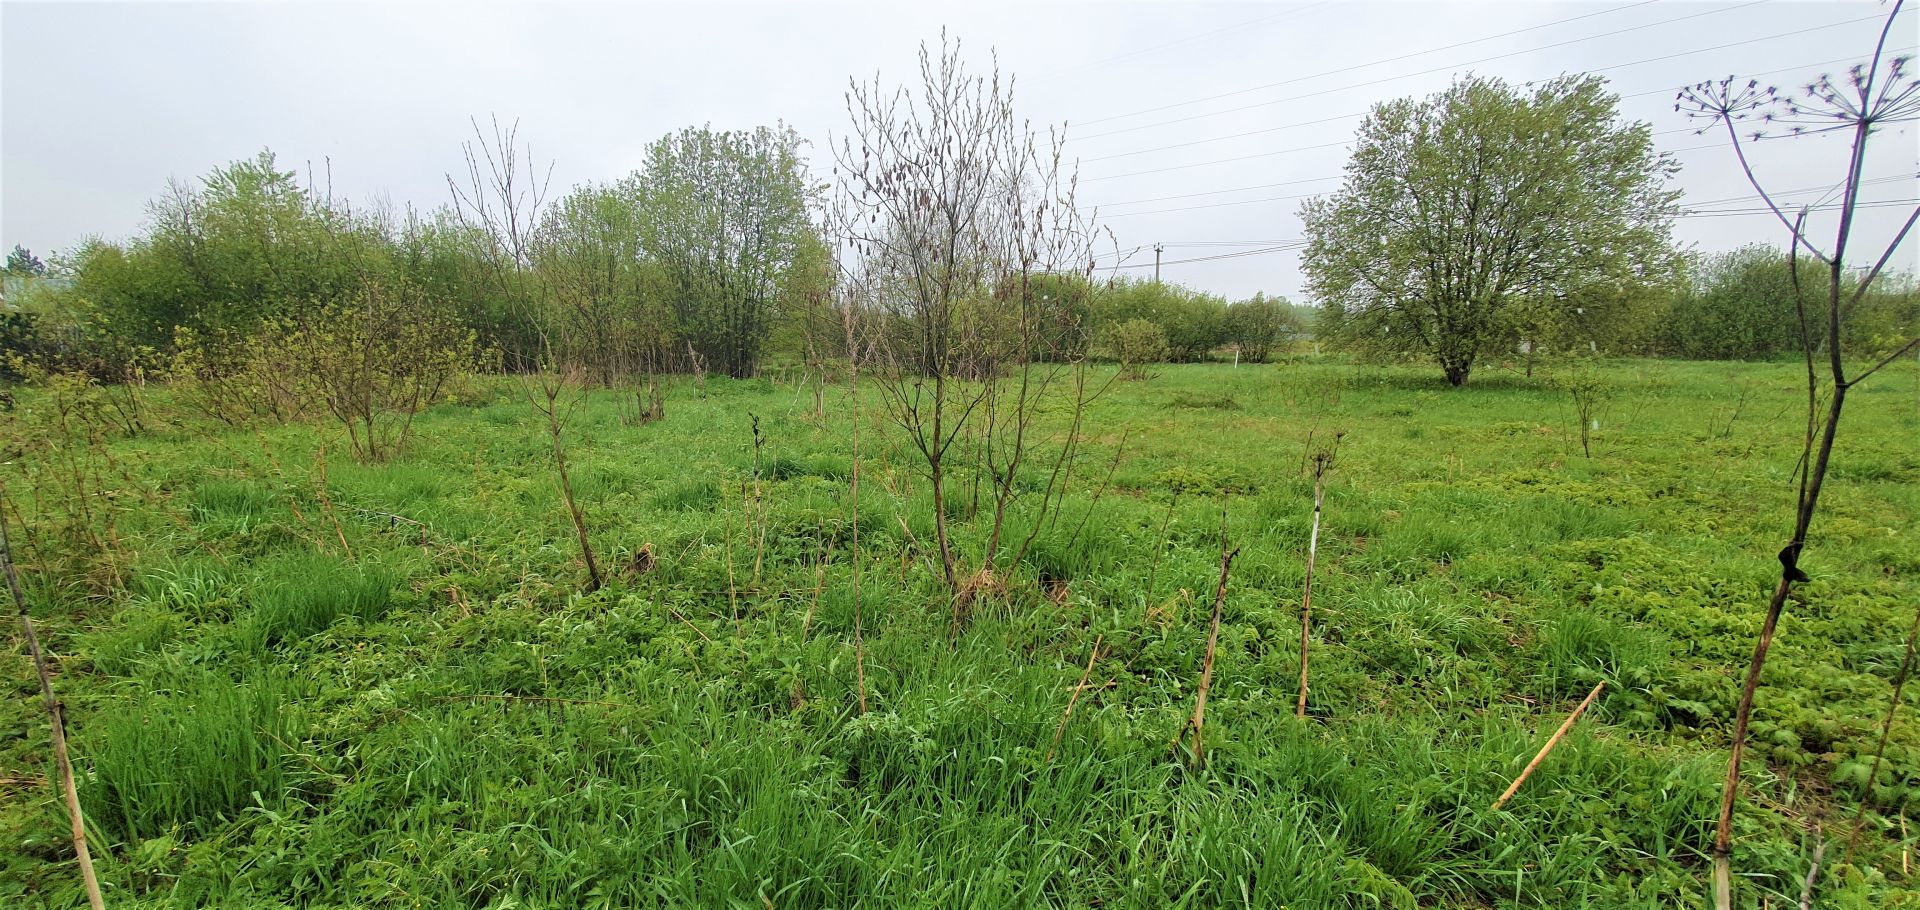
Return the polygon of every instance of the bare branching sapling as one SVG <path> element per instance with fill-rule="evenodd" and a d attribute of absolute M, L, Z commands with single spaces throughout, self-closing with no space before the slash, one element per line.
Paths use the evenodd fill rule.
<path fill-rule="evenodd" d="M 564 429 L 585 393 L 576 386 L 572 396 L 563 396 L 569 385 L 564 376 L 545 376 L 538 384 L 537 390 L 528 388 L 528 398 L 533 407 L 544 419 L 559 487 L 574 530 L 582 561 L 588 573 L 587 592 L 597 591 L 602 585 L 603 579 L 592 545 L 583 511 L 576 498 L 571 480 L 564 438 Z"/>
<path fill-rule="evenodd" d="M 856 276 L 871 325 L 873 377 L 889 416 L 904 433 L 929 482 L 938 568 L 949 591 L 956 634 L 976 597 L 999 586 L 998 571 L 1009 560 L 1001 547 L 1009 506 L 1022 492 L 1019 476 L 1046 441 L 1034 423 L 1049 394 L 1067 388 L 1084 395 L 1086 386 L 1064 381 L 1085 364 L 1061 342 L 1041 276 L 1084 275 L 1092 265 L 1092 229 L 1074 204 L 1076 175 L 1062 163 L 1062 134 L 1034 132 L 1014 115 L 1011 87 L 997 73 L 974 75 L 961 62 L 958 42 L 943 41 L 937 52 L 923 46 L 918 92 L 853 82 L 846 97 L 853 132 L 835 148 L 841 272 Z M 955 483 L 955 468 L 975 471 L 976 489 L 990 493 L 991 524 L 982 553 L 968 557 L 956 552 L 950 513 L 967 488 Z"/>
<path fill-rule="evenodd" d="M 1578 425 L 1578 433 L 1583 455 L 1591 459 L 1591 434 L 1599 428 L 1600 417 L 1613 397 L 1614 391 L 1611 385 L 1588 358 L 1575 357 L 1556 378 L 1556 383 L 1569 395 Z"/>
<path fill-rule="evenodd" d="M 496 290 L 537 334 L 536 350 L 509 352 L 508 368 L 522 375 L 522 391 L 546 431 L 558 483 L 588 575 L 587 591 L 598 590 L 604 582 L 581 507 L 573 490 L 564 439 L 567 423 L 585 396 L 583 367 L 564 358 L 563 353 L 580 349 L 564 333 L 582 328 L 552 317 L 545 297 L 559 282 L 540 274 L 540 266 L 552 267 L 550 258 L 537 256 L 537 237 L 552 170 L 550 162 L 544 175 L 537 171 L 531 147 L 519 145 L 517 123 L 503 128 L 495 119 L 490 137 L 474 120 L 475 140 L 463 145 L 468 170 L 464 186 L 451 175 L 447 176 L 457 219 L 482 240 L 483 258 Z"/>

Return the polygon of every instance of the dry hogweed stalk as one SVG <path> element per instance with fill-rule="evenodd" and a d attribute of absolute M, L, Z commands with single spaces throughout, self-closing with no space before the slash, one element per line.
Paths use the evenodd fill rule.
<path fill-rule="evenodd" d="M 1810 580 L 1799 564 L 1825 481 L 1849 391 L 1895 360 L 1920 348 L 1920 337 L 1883 345 L 1881 350 L 1849 351 L 1843 328 L 1849 315 L 1878 278 L 1920 216 L 1917 207 L 1906 218 L 1869 269 L 1853 278 L 1847 265 L 1855 235 L 1867 149 L 1872 138 L 1883 126 L 1920 119 L 1920 82 L 1907 73 L 1908 58 L 1887 55 L 1888 39 L 1903 3 L 1893 3 L 1868 63 L 1853 67 L 1845 77 L 1821 76 L 1794 93 L 1731 77 L 1700 83 L 1679 92 L 1675 109 L 1704 122 L 1700 132 L 1723 127 L 1743 174 L 1789 235 L 1789 260 L 1805 362 L 1807 395 L 1794 524 L 1789 542 L 1778 553 L 1780 572 L 1744 680 L 1734 720 L 1730 753 L 1713 847 L 1715 907 L 1730 909 L 1732 816 L 1754 700 L 1779 620 L 1795 585 Z M 1744 146 L 1781 134 L 1820 132 L 1851 133 L 1832 243 L 1817 243 L 1807 227 L 1811 206 L 1789 214 L 1758 179 Z M 1817 287 L 1822 299 L 1809 302 L 1801 267 L 1802 256 L 1813 259 L 1824 274 Z M 1815 356 L 1823 348 L 1826 362 L 1822 371 Z"/>

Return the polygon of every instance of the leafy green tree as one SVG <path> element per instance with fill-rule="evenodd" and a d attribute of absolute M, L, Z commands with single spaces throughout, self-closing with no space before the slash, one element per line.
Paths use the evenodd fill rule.
<path fill-rule="evenodd" d="M 791 128 L 759 128 L 751 132 L 720 132 L 694 127 L 663 138 L 649 147 L 644 168 L 621 186 L 638 196 L 644 215 L 641 238 L 644 251 L 664 268 L 670 290 L 670 301 L 680 331 L 709 368 L 737 377 L 753 376 L 785 285 L 792 280 L 811 230 L 810 211 L 819 192 L 799 155 L 800 138 Z"/>
<path fill-rule="evenodd" d="M 1226 311 L 1226 328 L 1228 341 L 1238 346 L 1241 357 L 1252 362 L 1264 362 L 1276 347 L 1303 331 L 1294 309 L 1282 297 L 1268 298 L 1262 293 L 1256 293 L 1252 298 L 1232 304 Z"/>
<path fill-rule="evenodd" d="M 548 283 L 554 310 L 548 320 L 556 330 L 551 338 L 563 360 L 580 365 L 605 383 L 622 374 L 655 368 L 673 353 L 674 338 L 670 313 L 666 312 L 658 268 L 647 259 L 641 245 L 646 218 L 639 194 L 614 186 L 588 184 L 578 187 L 547 210 L 534 240 L 534 257 L 540 278 Z"/>
<path fill-rule="evenodd" d="M 339 298 L 390 267 L 392 224 L 371 214 L 356 213 L 301 186 L 294 173 L 280 170 L 270 151 L 207 174 L 197 190 L 177 182 L 149 206 L 150 230 L 125 245 L 90 242 L 77 255 L 76 285 L 118 335 L 132 342 L 165 349 L 179 327 L 206 332 L 245 332 L 261 320 L 303 307 L 311 300 Z"/>
<path fill-rule="evenodd" d="M 1089 331 L 1093 321 L 1093 310 L 1098 291 L 1084 273 L 1045 273 L 1026 276 L 1024 291 L 1037 328 L 1036 358 L 1042 360 L 1072 360 L 1086 355 L 1089 344 Z"/>
<path fill-rule="evenodd" d="M 1883 356 L 1897 350 L 1912 339 L 1920 336 L 1920 284 L 1911 273 L 1884 274 L 1863 295 L 1849 322 L 1843 326 L 1843 337 L 1849 349 L 1872 355 Z"/>
<path fill-rule="evenodd" d="M 1511 348 L 1597 290 L 1625 291 L 1653 280 L 1671 260 L 1670 223 L 1675 194 L 1664 187 L 1676 165 L 1654 149 L 1649 126 L 1619 120 L 1617 101 L 1598 76 L 1562 77 L 1525 90 L 1496 79 L 1468 78 L 1425 100 L 1402 99 L 1377 105 L 1362 124 L 1342 189 L 1301 207 L 1309 244 L 1303 264 L 1313 293 L 1323 304 L 1323 334 L 1363 354 L 1430 358 L 1454 385 L 1465 385 L 1478 357 Z"/>
<path fill-rule="evenodd" d="M 498 352 L 505 364 L 522 365 L 536 363 L 541 350 L 539 315 L 521 305 L 522 298 L 501 282 L 532 282 L 533 275 L 514 272 L 505 276 L 490 264 L 487 239 L 483 231 L 464 221 L 450 209 L 440 208 L 425 216 L 409 212 L 394 239 L 393 266 L 399 280 L 420 290 L 426 297 L 446 302 L 464 324 L 475 332 L 481 346 Z"/>
<path fill-rule="evenodd" d="M 6 258 L 5 273 L 10 276 L 21 277 L 45 277 L 48 271 L 46 265 L 28 249 L 21 245 L 16 244 Z"/>

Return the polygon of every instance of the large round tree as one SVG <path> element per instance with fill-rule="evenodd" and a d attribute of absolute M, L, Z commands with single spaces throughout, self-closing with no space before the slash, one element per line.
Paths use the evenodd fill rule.
<path fill-rule="evenodd" d="M 1496 79 L 1468 78 L 1425 100 L 1402 99 L 1377 105 L 1361 126 L 1341 190 L 1305 203 L 1301 212 L 1309 243 L 1303 263 L 1311 290 L 1323 306 L 1322 334 L 1360 353 L 1431 358 L 1454 385 L 1465 385 L 1478 357 L 1559 334 L 1561 324 L 1584 319 L 1591 301 L 1631 301 L 1634 287 L 1665 278 L 1671 263 L 1670 221 L 1678 194 L 1664 188 L 1674 162 L 1654 150 L 1648 125 L 1620 120 L 1616 97 L 1598 77 L 1573 75 L 1523 89 Z"/>

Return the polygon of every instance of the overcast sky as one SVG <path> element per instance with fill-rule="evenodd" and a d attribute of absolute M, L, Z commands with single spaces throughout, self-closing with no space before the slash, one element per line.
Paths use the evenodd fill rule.
<path fill-rule="evenodd" d="M 1588 70 L 1609 78 L 1627 116 L 1651 122 L 1660 147 L 1677 153 L 1688 206 L 1736 213 L 1681 219 L 1677 235 L 1707 251 L 1781 239 L 1779 225 L 1758 215 L 1722 134 L 1696 136 L 1671 104 L 1677 86 L 1735 73 L 1790 87 L 1866 57 L 1887 7 L 1873 2 L 1203 3 L 1025 3 L 380 4 L 0 4 L 0 248 L 22 243 L 44 256 L 94 234 L 117 240 L 142 230 L 146 204 L 171 177 L 191 178 L 267 147 L 298 170 L 330 160 L 334 190 L 356 200 L 441 205 L 472 115 L 518 119 L 538 158 L 552 159 L 556 185 L 622 176 L 639 165 L 645 143 L 687 124 L 741 129 L 784 120 L 809 138 L 821 177 L 830 165 L 826 142 L 847 131 L 844 95 L 849 75 L 900 83 L 915 76 L 916 46 L 948 29 L 983 68 L 997 49 L 1000 68 L 1017 77 L 1019 111 L 1037 123 L 1066 121 L 1086 203 L 1097 204 L 1133 274 L 1152 273 L 1152 243 L 1166 244 L 1164 277 L 1236 298 L 1258 290 L 1296 296 L 1300 198 L 1335 188 L 1359 114 L 1381 99 L 1433 93 L 1468 71 L 1521 82 Z M 1843 175 L 1845 139 L 1831 135 L 1763 143 L 1753 154 L 1765 182 L 1815 202 Z M 1869 164 L 1868 200 L 1920 197 L 1915 126 L 1904 123 L 1880 136 Z M 1861 245 L 1888 239 L 1905 209 L 1870 210 Z M 1909 52 L 1920 40 L 1920 12 L 1904 11 L 1889 45 Z M 1920 244 L 1909 238 L 1898 260 L 1911 270 Z"/>

